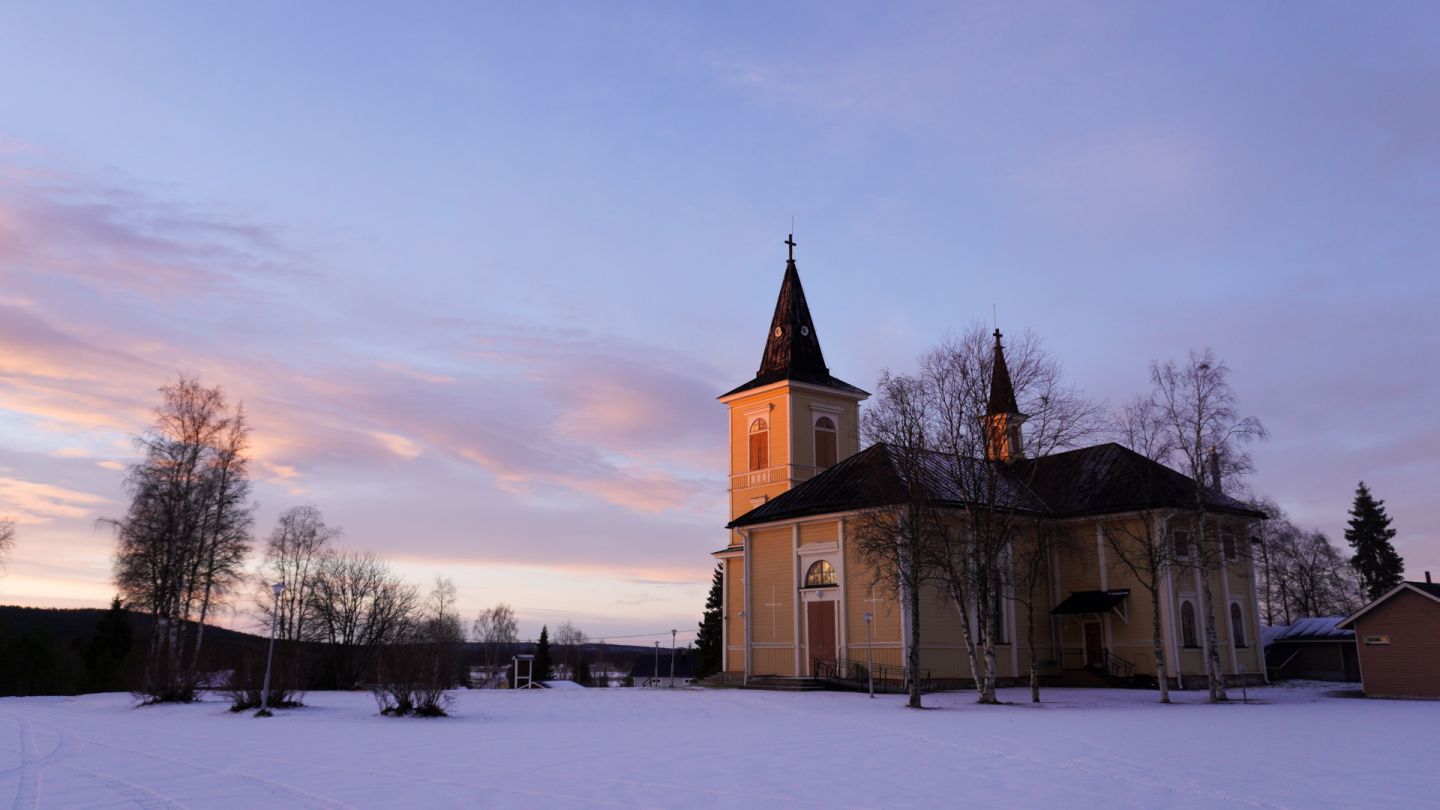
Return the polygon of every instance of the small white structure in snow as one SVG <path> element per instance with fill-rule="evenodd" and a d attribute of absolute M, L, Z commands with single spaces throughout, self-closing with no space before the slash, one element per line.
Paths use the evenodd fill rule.
<path fill-rule="evenodd" d="M 541 684 L 533 679 L 534 661 L 534 655 L 526 654 L 514 655 L 513 661 L 514 673 L 514 689 L 528 689 L 543 688 Z"/>

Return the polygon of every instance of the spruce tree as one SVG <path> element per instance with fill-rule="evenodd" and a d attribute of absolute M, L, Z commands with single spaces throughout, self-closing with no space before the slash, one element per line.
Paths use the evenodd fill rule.
<path fill-rule="evenodd" d="M 1403 562 L 1391 543 L 1397 532 L 1390 525 L 1391 520 L 1384 508 L 1384 501 L 1374 498 L 1363 480 L 1358 486 L 1345 536 L 1355 552 L 1350 563 L 1358 572 L 1367 598 L 1373 600 L 1402 582 Z"/>
<path fill-rule="evenodd" d="M 720 671 L 723 665 L 722 661 L 723 581 L 722 567 L 717 565 L 713 574 L 711 588 L 708 595 L 696 639 L 697 656 L 695 677 L 702 678 Z"/>
<path fill-rule="evenodd" d="M 548 630 L 548 626 L 542 626 L 542 630 L 537 643 L 533 664 L 534 670 L 533 681 L 548 681 L 553 679 L 551 652 Z"/>
<path fill-rule="evenodd" d="M 134 645 L 134 633 L 128 613 L 118 596 L 112 599 L 111 607 L 98 621 L 84 652 L 86 674 L 85 690 L 95 692 L 124 690 L 127 685 L 124 678 L 125 664 Z"/>

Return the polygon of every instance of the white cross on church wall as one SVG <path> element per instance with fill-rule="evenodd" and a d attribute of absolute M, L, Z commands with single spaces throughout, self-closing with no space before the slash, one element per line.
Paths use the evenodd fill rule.
<path fill-rule="evenodd" d="M 772 601 L 764 605 L 771 608 L 772 630 L 772 641 L 778 640 L 778 631 L 776 623 L 776 608 L 783 605 L 776 600 L 776 588 L 772 584 Z"/>

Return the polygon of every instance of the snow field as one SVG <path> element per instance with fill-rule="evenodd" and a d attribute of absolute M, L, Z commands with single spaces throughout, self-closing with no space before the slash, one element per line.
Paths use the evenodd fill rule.
<path fill-rule="evenodd" d="M 1031 706 L 1025 689 L 1001 690 L 1008 706 L 980 707 L 965 692 L 926 696 L 931 711 L 907 711 L 900 696 L 693 690 L 458 691 L 450 719 L 381 718 L 367 693 L 310 693 L 306 707 L 263 719 L 227 713 L 224 703 L 135 708 L 128 695 L 0 699 L 0 808 L 186 808 L 623 807 L 627 808 L 954 807 L 976 804 L 1004 807 L 1106 806 L 1111 808 L 1228 807 L 1424 807 L 1440 802 L 1440 702 L 1381 701 L 1329 696 L 1325 686 L 1251 689 L 1255 705 L 1204 705 L 1202 692 L 1177 693 L 1178 706 L 1159 706 L 1148 691 L 1047 689 L 1046 704 Z"/>

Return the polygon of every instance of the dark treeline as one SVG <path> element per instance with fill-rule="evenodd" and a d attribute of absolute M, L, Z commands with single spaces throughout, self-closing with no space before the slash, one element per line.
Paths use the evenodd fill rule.
<path fill-rule="evenodd" d="M 68 695 L 135 690 L 142 679 L 144 644 L 155 624 L 149 615 L 124 609 L 116 602 L 109 610 L 36 608 L 0 606 L 0 696 Z M 344 653 L 321 642 L 282 642 L 277 644 L 273 690 L 294 694 L 308 691 L 371 688 L 413 647 L 393 645 L 377 650 L 366 668 L 342 680 L 337 676 L 350 665 L 336 660 Z M 206 629 L 207 649 L 201 660 L 201 687 L 227 693 L 230 686 L 253 686 L 258 695 L 263 672 L 267 640 L 263 637 L 213 626 Z M 515 654 L 536 654 L 536 642 L 527 641 L 497 645 L 466 641 L 455 648 L 451 674 L 445 681 L 453 686 L 469 686 L 470 671 L 490 664 L 504 666 Z M 575 647 L 575 662 L 627 673 L 637 658 L 654 653 L 653 647 L 589 642 Z"/>

